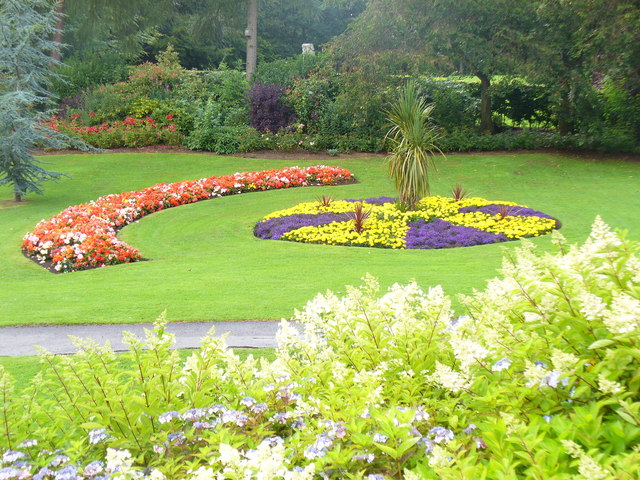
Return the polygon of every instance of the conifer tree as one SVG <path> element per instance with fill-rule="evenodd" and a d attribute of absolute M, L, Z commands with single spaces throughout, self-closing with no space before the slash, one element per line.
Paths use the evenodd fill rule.
<path fill-rule="evenodd" d="M 86 149 L 83 144 L 46 127 L 43 122 L 47 117 L 51 101 L 47 88 L 54 75 L 52 68 L 55 62 L 50 54 L 57 46 L 51 39 L 55 30 L 55 6 L 46 0 L 1 0 L 0 5 L 0 184 L 12 185 L 15 201 L 20 202 L 25 194 L 32 193 L 42 194 L 41 182 L 60 178 L 63 174 L 46 170 L 42 162 L 34 157 L 33 153 L 40 148 L 62 148 L 69 145 Z"/>

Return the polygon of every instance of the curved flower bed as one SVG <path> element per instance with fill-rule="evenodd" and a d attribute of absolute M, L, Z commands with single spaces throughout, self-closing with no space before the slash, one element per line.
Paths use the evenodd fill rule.
<path fill-rule="evenodd" d="M 86 204 L 72 206 L 50 219 L 39 222 L 33 231 L 25 235 L 22 246 L 25 254 L 55 272 L 68 272 L 142 260 L 138 250 L 117 239 L 117 231 L 132 222 L 146 215 L 168 208 L 227 195 L 256 191 L 316 185 L 333 185 L 353 180 L 352 174 L 344 168 L 319 165 L 305 168 L 292 167 L 279 170 L 248 172 L 169 184 L 160 184 L 137 191 L 108 195 Z"/>
<path fill-rule="evenodd" d="M 259 238 L 334 245 L 361 246 L 402 249 L 433 249 L 462 247 L 501 242 L 527 237 L 544 235 L 559 227 L 559 222 L 546 214 L 512 202 L 494 202 L 478 197 L 459 200 L 432 195 L 421 200 L 414 211 L 401 211 L 392 197 L 382 197 L 359 200 L 324 201 L 301 203 L 291 208 L 271 213 L 255 226 L 254 233 Z M 361 213 L 356 213 L 355 203 L 361 203 Z"/>

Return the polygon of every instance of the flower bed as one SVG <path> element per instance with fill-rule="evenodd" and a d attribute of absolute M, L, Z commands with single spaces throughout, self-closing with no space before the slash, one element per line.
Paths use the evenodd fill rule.
<path fill-rule="evenodd" d="M 159 124 L 151 118 L 139 119 L 130 116 L 121 121 L 117 121 L 110 123 L 105 122 L 101 124 L 92 126 L 82 126 L 77 124 L 77 114 L 75 114 L 71 121 L 60 119 L 54 116 L 46 123 L 47 127 L 72 137 L 77 138 L 92 146 L 100 148 L 137 147 L 160 144 L 169 145 L 181 145 L 184 136 L 177 131 L 175 124 L 171 123 L 171 115 L 167 116 L 168 124 Z"/>
<path fill-rule="evenodd" d="M 463 247 L 508 241 L 520 238 L 544 235 L 559 227 L 559 223 L 547 214 L 510 202 L 492 202 L 482 198 L 455 199 L 431 195 L 421 200 L 414 211 L 402 211 L 391 197 L 371 198 L 359 201 L 355 200 L 332 201 L 326 198 L 322 201 L 302 203 L 291 208 L 271 213 L 255 226 L 254 233 L 259 238 L 334 245 L 363 246 L 402 249 L 430 249 Z"/>
<path fill-rule="evenodd" d="M 108 195 L 86 204 L 72 206 L 50 219 L 39 222 L 33 231 L 25 235 L 22 247 L 25 254 L 55 272 L 68 272 L 142 260 L 138 250 L 117 239 L 117 230 L 148 214 L 172 207 L 223 196 L 254 191 L 316 185 L 334 185 L 352 180 L 354 176 L 346 169 L 321 165 L 302 168 L 294 167 L 277 170 L 237 173 L 230 175 L 166 184 L 159 184 L 142 190 Z"/>

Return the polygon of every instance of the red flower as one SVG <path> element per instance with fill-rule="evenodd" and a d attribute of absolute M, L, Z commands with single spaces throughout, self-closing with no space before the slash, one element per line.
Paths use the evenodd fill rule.
<path fill-rule="evenodd" d="M 172 120 L 173 118 L 173 114 L 168 114 L 166 117 L 167 120 Z"/>
<path fill-rule="evenodd" d="M 201 200 L 259 189 L 286 188 L 316 183 L 333 184 L 351 177 L 350 171 L 336 167 L 318 166 L 304 168 L 295 167 L 257 172 L 246 172 L 191 181 L 155 185 L 142 190 L 105 196 L 87 204 L 72 206 L 50 219 L 39 223 L 32 232 L 25 235 L 22 247 L 26 254 L 34 257 L 38 260 L 51 260 L 53 268 L 61 272 L 66 272 L 104 266 L 106 262 L 115 264 L 141 260 L 140 252 L 116 238 L 117 230 L 147 214 L 156 212 L 168 207 L 186 204 Z M 97 127 L 89 127 L 88 131 L 96 131 Z M 128 118 L 125 122 L 131 125 L 130 121 L 135 119 Z"/>
<path fill-rule="evenodd" d="M 90 112 L 89 115 L 89 116 L 94 117 L 95 117 L 96 114 L 94 112 Z"/>

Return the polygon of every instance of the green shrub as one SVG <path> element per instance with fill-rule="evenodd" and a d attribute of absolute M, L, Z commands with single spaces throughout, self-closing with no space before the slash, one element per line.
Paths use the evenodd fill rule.
<path fill-rule="evenodd" d="M 105 84 L 112 84 L 127 79 L 129 68 L 124 57 L 115 52 L 106 49 L 99 51 L 81 51 L 68 58 L 55 71 L 63 77 L 54 81 L 51 90 L 55 97 L 61 99 L 74 96 L 83 91 Z"/>
<path fill-rule="evenodd" d="M 222 154 L 228 154 L 240 152 L 246 152 L 266 148 L 262 136 L 253 128 L 245 126 L 211 126 L 211 127 L 197 129 L 185 139 L 185 144 L 189 149 L 210 151 Z"/>
<path fill-rule="evenodd" d="M 444 152 L 485 151 L 555 149 L 575 151 L 586 150 L 590 151 L 640 153 L 640 148 L 632 135 L 603 130 L 594 135 L 573 134 L 564 136 L 556 133 L 531 130 L 509 131 L 491 135 L 482 135 L 474 131 L 458 131 L 446 134 L 437 141 L 437 146 Z"/>
<path fill-rule="evenodd" d="M 254 81 L 259 83 L 279 85 L 287 87 L 291 87 L 296 78 L 307 76 L 318 64 L 322 63 L 324 57 L 317 55 L 300 55 L 294 57 L 267 62 L 259 62 L 254 78 Z"/>
<path fill-rule="evenodd" d="M 336 88 L 330 76 L 326 74 L 318 72 L 311 72 L 305 77 L 298 77 L 293 80 L 291 87 L 285 91 L 285 101 L 292 106 L 298 120 L 303 126 L 304 131 L 311 133 L 318 133 L 319 128 L 322 124 L 322 119 L 328 107 L 332 102 L 336 92 Z"/>
<path fill-rule="evenodd" d="M 9 478 L 29 478 L 42 467 L 52 470 L 48 477 L 69 478 L 94 472 L 126 478 L 165 479 L 244 478 L 303 479 L 319 478 L 404 479 L 637 478 L 640 474 L 640 353 L 638 343 L 640 328 L 640 246 L 615 234 L 598 218 L 585 245 L 569 246 L 558 232 L 554 234 L 555 253 L 537 253 L 533 243 L 525 241 L 504 263 L 500 277 L 489 281 L 485 290 L 461 299 L 467 315 L 456 316 L 440 286 L 423 290 L 414 283 L 391 286 L 385 294 L 370 276 L 360 288 L 349 287 L 343 298 L 327 291 L 294 315 L 299 327 L 283 321 L 279 334 L 275 361 L 241 360 L 225 347 L 224 340 L 209 335 L 185 362 L 181 362 L 162 320 L 142 339 L 124 334 L 131 351 L 119 359 L 109 348 L 75 338 L 79 352 L 72 356 L 42 355 L 42 372 L 24 392 L 16 394 L 10 377 L 0 368 L 2 473 Z"/>
<path fill-rule="evenodd" d="M 553 118 L 553 106 L 551 100 L 551 94 L 548 87 L 540 85 L 533 85 L 517 78 L 507 78 L 494 83 L 491 88 L 491 99 L 493 112 L 504 117 L 511 126 L 534 126 L 548 128 L 552 126 Z"/>
<path fill-rule="evenodd" d="M 129 111 L 129 105 L 131 100 L 131 96 L 123 93 L 116 83 L 115 85 L 103 85 L 83 92 L 82 96 L 83 112 L 82 119 L 83 123 L 91 125 L 105 122 L 109 122 L 124 119 L 127 115 Z M 94 113 L 95 115 L 88 119 L 88 113 Z"/>
<path fill-rule="evenodd" d="M 432 112 L 433 122 L 447 130 L 456 129 L 473 128 L 479 123 L 480 105 L 479 92 L 476 85 L 465 82 L 453 80 L 423 77 L 416 80 L 420 95 L 425 97 L 429 103 L 433 103 L 435 107 Z"/>

